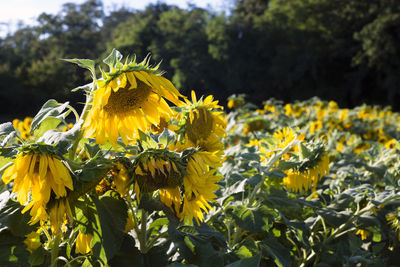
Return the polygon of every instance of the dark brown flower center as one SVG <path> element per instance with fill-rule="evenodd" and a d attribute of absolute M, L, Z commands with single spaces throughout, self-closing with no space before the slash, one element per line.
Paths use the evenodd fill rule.
<path fill-rule="evenodd" d="M 103 108 L 106 112 L 113 114 L 121 114 L 140 108 L 147 99 L 151 92 L 152 92 L 152 88 L 146 84 L 137 79 L 137 88 L 128 89 L 130 86 L 129 82 L 125 88 L 121 88 L 116 92 L 112 91 L 109 97 L 108 102 Z"/>

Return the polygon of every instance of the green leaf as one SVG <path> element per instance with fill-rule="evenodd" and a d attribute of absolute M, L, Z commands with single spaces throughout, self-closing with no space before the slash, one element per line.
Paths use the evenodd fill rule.
<path fill-rule="evenodd" d="M 0 124 L 0 136 L 7 135 L 14 131 L 15 131 L 15 129 L 12 123 L 11 122 L 8 122 Z"/>
<path fill-rule="evenodd" d="M 81 90 L 82 90 L 87 93 L 90 93 L 92 91 L 93 87 L 93 83 L 91 83 L 81 86 L 75 88 L 71 90 L 71 92 L 75 92 Z"/>
<path fill-rule="evenodd" d="M 92 77 L 95 79 L 95 63 L 93 60 L 87 59 L 78 59 L 74 58 L 76 59 L 63 59 L 64 61 L 76 64 L 80 67 L 88 69 L 92 73 Z"/>
<path fill-rule="evenodd" d="M 0 145 L 2 147 L 6 146 L 9 141 L 15 137 L 16 137 L 17 134 L 15 129 L 11 122 L 7 122 L 7 123 L 0 124 L 0 136 L 6 135 L 1 142 Z"/>
<path fill-rule="evenodd" d="M 258 207 L 250 208 L 246 206 L 240 205 L 242 206 L 229 207 L 227 211 L 232 214 L 233 218 L 239 227 L 245 230 L 249 231 L 253 233 L 262 233 L 270 229 L 271 225 L 274 221 L 274 217 L 277 216 L 276 212 L 264 205 Z"/>
<path fill-rule="evenodd" d="M 249 258 L 244 258 L 230 264 L 226 265 L 226 267 L 241 267 L 256 266 L 260 266 L 261 256 L 260 254 Z"/>
<path fill-rule="evenodd" d="M 345 223 L 351 216 L 351 212 L 349 211 L 336 212 L 336 211 L 332 209 L 322 208 L 317 210 L 316 209 L 316 213 L 324 218 L 327 222 L 335 227 L 338 227 Z"/>
<path fill-rule="evenodd" d="M 37 138 L 39 138 L 44 135 L 47 131 L 52 130 L 54 130 L 62 121 L 61 119 L 53 117 L 47 117 L 42 121 L 40 125 L 34 132 L 34 136 Z"/>
<path fill-rule="evenodd" d="M 28 260 L 29 256 L 29 252 L 26 250 L 26 246 L 23 242 L 25 238 L 23 237 L 18 237 L 14 235 L 9 231 L 0 231 L 0 266 L 13 267 L 28 267 L 29 265 Z"/>
<path fill-rule="evenodd" d="M 244 192 L 245 190 L 246 180 L 241 180 L 243 181 L 238 181 L 232 185 L 223 190 L 222 197 L 218 198 L 218 202 L 222 205 L 222 204 L 225 200 L 227 198 L 235 194 Z"/>
<path fill-rule="evenodd" d="M 139 136 L 140 144 L 144 150 L 151 149 L 149 148 L 154 148 L 154 149 L 158 148 L 158 143 L 151 137 L 143 132 L 139 130 Z"/>
<path fill-rule="evenodd" d="M 113 191 L 109 191 L 99 198 L 92 198 L 95 204 L 100 224 L 101 232 L 101 239 L 96 239 L 93 250 L 95 254 L 95 248 L 99 249 L 99 245 L 104 248 L 105 255 L 108 260 L 114 257 L 120 248 L 124 238 L 124 231 L 126 223 L 126 220 L 128 216 L 127 211 L 127 207 L 125 201 L 119 197 L 119 194 Z"/>
<path fill-rule="evenodd" d="M 167 146 L 172 143 L 175 142 L 176 138 L 176 137 L 175 133 L 171 131 L 166 128 L 165 128 L 161 135 L 158 138 L 158 142 Z"/>
<path fill-rule="evenodd" d="M 306 146 L 305 147 L 303 143 L 301 143 L 299 144 L 300 148 L 301 156 L 302 161 L 304 159 L 311 158 L 309 157 L 313 154 L 312 153 Z"/>
<path fill-rule="evenodd" d="M 35 227 L 28 224 L 28 222 L 31 218 L 28 212 L 21 214 L 22 206 L 11 198 L 11 194 L 7 191 L 0 194 L 0 232 L 7 230 L 11 232 L 14 236 L 25 237 L 25 235 L 33 231 L 34 231 Z"/>
<path fill-rule="evenodd" d="M 31 124 L 31 128 L 30 132 L 33 133 L 43 122 L 46 118 L 50 117 L 58 119 L 60 123 L 60 116 L 69 103 L 67 102 L 63 103 L 59 103 L 55 100 L 54 99 L 50 99 L 43 105 L 41 109 L 38 113 L 33 119 Z M 58 125 L 56 125 L 51 128 L 50 128 L 46 130 L 53 129 Z M 36 136 L 40 137 L 41 136 L 35 133 L 35 137 Z M 43 129 L 41 132 L 44 133 Z"/>
<path fill-rule="evenodd" d="M 277 240 L 273 235 L 269 234 L 269 235 L 270 236 L 263 240 L 261 244 L 262 252 L 263 250 L 263 255 L 268 255 L 272 257 L 277 265 L 280 267 L 289 267 L 290 265 L 290 253 L 289 249 L 285 247 L 280 243 Z"/>
<path fill-rule="evenodd" d="M 109 169 L 111 165 L 111 164 L 110 160 L 102 158 L 102 157 L 94 158 L 93 158 L 85 164 L 81 170 L 76 171 L 79 180 L 82 181 L 87 182 L 99 179 L 99 177 L 103 177 Z"/>
<path fill-rule="evenodd" d="M 46 251 L 45 250 L 41 245 L 40 247 L 35 250 L 32 254 L 30 254 L 28 262 L 29 262 L 30 266 L 35 266 L 43 264 Z"/>
<path fill-rule="evenodd" d="M 93 146 L 89 145 L 91 144 L 85 143 L 85 147 L 84 148 L 87 153 L 89 156 L 89 158 L 92 158 L 96 156 L 96 155 L 100 150 L 100 148 L 98 144 L 94 144 Z"/>
<path fill-rule="evenodd" d="M 135 241 L 133 237 L 129 235 L 125 234 L 124 237 L 121 247 L 115 255 L 109 262 L 110 266 L 127 267 L 129 267 L 133 265 L 140 267 L 145 267 L 146 265 L 143 256 L 135 245 Z"/>
<path fill-rule="evenodd" d="M 71 129 L 65 132 L 62 132 L 54 130 L 47 130 L 37 141 L 42 142 L 50 145 L 54 145 L 58 149 L 61 154 L 65 154 L 68 150 L 73 144 L 73 142 L 77 137 L 81 127 L 82 122 L 79 122 L 74 125 Z M 42 129 L 42 125 L 41 127 L 38 129 Z M 49 119 L 51 118 L 46 118 Z"/>
<path fill-rule="evenodd" d="M 109 191 L 99 198 L 95 196 L 91 197 L 89 201 L 82 201 L 80 200 L 75 203 L 75 209 L 76 219 L 79 229 L 85 234 L 89 233 L 93 235 L 92 246 L 93 254 L 105 264 L 117 254 L 120 249 L 126 234 L 123 232 L 125 228 L 127 216 L 127 207 L 124 200 L 119 197 L 119 194 L 113 191 Z"/>
<path fill-rule="evenodd" d="M 122 60 L 122 55 L 119 51 L 114 48 L 108 57 L 102 61 L 110 67 L 110 70 L 115 69 L 118 65 L 119 62 L 122 65 L 120 62 L 121 58 Z"/>
<path fill-rule="evenodd" d="M 284 170 L 292 169 L 299 166 L 301 164 L 298 162 L 288 161 L 284 160 L 280 160 L 278 164 L 278 169 L 283 171 Z"/>
<path fill-rule="evenodd" d="M 240 243 L 237 249 L 234 251 L 235 255 L 239 257 L 240 258 L 247 258 L 252 257 L 258 254 L 259 253 L 259 249 L 256 242 L 251 236 L 247 237 L 242 241 Z"/>

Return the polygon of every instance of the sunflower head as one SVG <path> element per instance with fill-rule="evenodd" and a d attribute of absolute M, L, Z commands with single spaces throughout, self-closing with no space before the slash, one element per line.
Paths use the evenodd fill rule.
<path fill-rule="evenodd" d="M 23 213 L 30 209 L 31 220 L 29 224 L 34 224 L 39 221 L 46 221 L 48 216 L 46 211 L 46 207 L 51 198 L 58 198 L 66 196 L 68 190 L 74 190 L 73 181 L 69 171 L 62 161 L 55 155 L 51 151 L 51 147 L 43 145 L 34 144 L 23 147 L 21 152 L 17 157 L 13 165 L 6 169 L 2 177 L 3 180 L 6 184 L 13 180 L 13 188 L 12 192 L 17 194 L 17 200 L 22 205 L 26 205 L 22 212 Z"/>
<path fill-rule="evenodd" d="M 181 185 L 184 172 L 184 168 L 181 162 L 179 155 L 177 153 L 159 149 L 154 150 L 149 150 L 140 154 L 136 160 L 134 165 L 134 176 L 136 193 L 141 192 L 148 193 L 163 188 L 173 188 Z"/>
<path fill-rule="evenodd" d="M 297 159 L 294 160 L 297 162 L 297 167 L 295 167 L 286 171 L 287 176 L 283 179 L 283 183 L 285 186 L 293 191 L 300 191 L 307 190 L 312 187 L 315 189 L 319 180 L 321 180 L 323 176 L 329 174 L 329 159 L 325 152 L 324 147 L 320 144 L 311 144 L 307 147 L 300 143 L 300 148 L 298 152 Z"/>
<path fill-rule="evenodd" d="M 245 104 L 245 95 L 243 94 L 239 94 L 241 95 L 233 95 L 227 98 L 228 102 L 227 104 L 228 108 L 233 109 L 239 108 Z"/>
<path fill-rule="evenodd" d="M 118 158 L 118 159 L 114 161 L 113 165 L 110 172 L 113 178 L 112 186 L 121 196 L 122 197 L 126 195 L 128 193 L 130 184 L 131 184 L 132 180 L 131 178 L 132 176 L 130 169 L 131 169 L 131 165 L 130 161 L 125 158 Z M 103 185 L 106 185 L 105 181 Z"/>
<path fill-rule="evenodd" d="M 262 130 L 266 128 L 267 126 L 267 122 L 264 118 L 260 117 L 255 117 L 245 121 L 243 131 L 246 136 L 249 132 L 253 132 Z"/>
<path fill-rule="evenodd" d="M 198 146 L 204 150 L 211 151 L 223 149 L 223 145 L 220 139 L 226 136 L 226 121 L 223 114 L 222 107 L 218 105 L 218 101 L 213 101 L 213 96 L 211 95 L 207 97 L 203 100 L 203 98 L 197 100 L 195 93 L 192 90 L 192 102 L 186 99 L 186 105 L 180 107 L 181 111 L 180 123 L 180 128 L 178 132 L 187 138 L 194 146 Z"/>
<path fill-rule="evenodd" d="M 181 100 L 182 96 L 171 82 L 161 76 L 164 73 L 158 69 L 158 66 L 149 66 L 149 57 L 140 63 L 136 63 L 136 60 L 121 62 L 122 56 L 118 51 L 114 50 L 110 56 L 103 61 L 110 66 L 109 72 L 102 71 L 102 79 L 96 81 L 98 89 L 93 92 L 93 100 L 91 109 L 83 126 L 85 129 L 85 136 L 95 138 L 97 143 L 102 144 L 108 141 L 116 148 L 119 135 L 125 144 L 130 143 L 137 135 L 139 130 L 145 132 L 149 131 L 152 125 L 159 126 L 162 117 L 168 118 L 172 115 L 172 111 L 166 101 L 167 100 L 177 105 L 182 105 Z"/>

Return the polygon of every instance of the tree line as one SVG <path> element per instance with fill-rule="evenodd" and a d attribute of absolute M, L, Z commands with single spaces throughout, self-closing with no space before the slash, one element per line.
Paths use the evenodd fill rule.
<path fill-rule="evenodd" d="M 70 93 L 71 89 L 90 81 L 89 73 L 61 60 L 63 58 L 87 58 L 100 60 L 116 47 L 123 55 L 136 55 L 139 60 L 151 52 L 153 64 L 162 60 L 161 68 L 167 71 L 165 75 L 186 95 L 193 89 L 200 94 L 212 94 L 223 103 L 228 95 L 246 93 L 248 100 L 257 103 L 272 97 L 285 101 L 302 100 L 315 96 L 338 101 L 340 105 L 350 107 L 364 103 L 390 105 L 396 110 L 400 110 L 400 3 L 396 0 L 229 0 L 233 7 L 227 12 L 218 12 L 191 5 L 186 9 L 160 2 L 148 5 L 143 11 L 122 7 L 105 14 L 101 0 L 89 0 L 81 4 L 65 3 L 57 14 L 41 13 L 34 26 L 22 25 L 15 31 L 0 39 L 0 110 L 4 117 L 21 117 L 34 114 L 40 107 L 45 99 L 54 98 L 60 101 L 70 100 L 76 103 L 85 101 L 81 93 Z"/>

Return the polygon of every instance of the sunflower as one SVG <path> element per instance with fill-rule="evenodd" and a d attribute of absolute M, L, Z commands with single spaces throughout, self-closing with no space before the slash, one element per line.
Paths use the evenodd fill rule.
<path fill-rule="evenodd" d="M 89 138 L 96 138 L 96 143 L 103 144 L 107 141 L 111 143 L 113 147 L 117 147 L 117 139 L 120 136 L 126 145 L 137 136 L 138 130 L 145 132 L 149 131 L 152 124 L 157 126 L 160 122 L 161 117 L 169 118 L 172 114 L 172 111 L 165 99 L 166 99 L 177 105 L 183 104 L 178 98 L 183 97 L 172 84 L 170 81 L 161 76 L 162 72 L 158 71 L 158 67 L 152 68 L 148 66 L 147 59 L 143 62 L 138 64 L 134 61 L 128 64 L 118 63 L 116 68 L 112 67 L 110 73 L 103 73 L 104 79 L 96 81 L 99 88 L 94 92 L 92 106 L 83 126 L 85 129 L 85 136 Z"/>
<path fill-rule="evenodd" d="M 67 193 L 66 188 L 73 190 L 73 182 L 70 173 L 63 163 L 55 156 L 50 154 L 36 153 L 32 150 L 27 153 L 23 153 L 19 154 L 13 165 L 6 169 L 2 177 L 3 181 L 7 184 L 13 180 L 13 188 L 12 192 L 17 194 L 17 200 L 22 205 L 26 205 L 22 212 L 23 213 L 30 209 L 31 218 L 30 223 L 32 225 L 39 221 L 43 221 L 47 220 L 46 206 L 50 199 L 51 194 L 54 193 L 56 198 L 64 197 Z M 29 191 L 31 194 L 31 199 L 29 203 Z"/>
<path fill-rule="evenodd" d="M 139 200 L 140 192 L 147 193 L 155 191 L 159 189 L 171 189 L 181 185 L 184 169 L 179 161 L 179 157 L 176 153 L 163 150 L 157 150 L 153 151 L 143 152 L 136 160 L 134 170 L 135 190 L 137 199 Z"/>
<path fill-rule="evenodd" d="M 186 105 L 181 106 L 182 111 L 183 114 L 180 121 L 181 128 L 177 132 L 184 133 L 185 139 L 190 141 L 194 147 L 199 146 L 202 150 L 211 151 L 221 151 L 225 148 L 220 138 L 226 137 L 226 121 L 223 115 L 222 107 L 218 105 L 218 101 L 213 101 L 213 95 L 208 96 L 203 100 L 202 98 L 198 100 L 194 91 L 192 91 L 192 102 L 186 99 Z"/>
<path fill-rule="evenodd" d="M 116 162 L 111 171 L 111 173 L 114 179 L 113 180 L 113 186 L 117 192 L 121 195 L 121 197 L 125 196 L 128 192 L 129 191 L 130 177 L 128 170 L 124 165 L 124 164 L 120 162 Z"/>
<path fill-rule="evenodd" d="M 265 120 L 261 117 L 255 117 L 248 120 L 244 123 L 243 133 L 246 135 L 250 132 L 260 131 L 261 130 L 265 129 L 267 125 L 267 121 Z"/>
<path fill-rule="evenodd" d="M 184 192 L 182 212 L 179 215 L 181 219 L 188 223 L 192 222 L 194 218 L 198 224 L 205 219 L 201 210 L 204 210 L 207 214 L 211 207 L 208 202 L 213 202 L 217 196 L 213 193 L 220 187 L 215 183 L 221 179 L 221 177 L 215 173 L 217 167 L 221 166 L 220 159 L 215 152 L 198 151 L 189 158 L 186 170 L 186 174 L 184 177 Z"/>
<path fill-rule="evenodd" d="M 19 119 L 14 119 L 12 123 L 13 123 L 14 128 L 18 130 L 19 131 L 22 138 L 26 140 L 30 139 L 32 136 L 31 137 L 30 132 L 31 124 L 33 119 L 30 117 L 26 117 L 23 121 L 17 120 Z"/>
<path fill-rule="evenodd" d="M 94 237 L 90 234 L 84 234 L 80 232 L 79 232 L 78 236 L 77 236 L 75 245 L 76 245 L 75 249 L 75 253 L 83 254 L 87 254 L 91 252 L 92 252 L 91 246 L 91 242 L 93 238 Z"/>
<path fill-rule="evenodd" d="M 317 182 L 325 175 L 329 174 L 329 159 L 327 155 L 323 155 L 317 164 L 313 167 L 303 171 L 296 171 L 290 170 L 286 172 L 286 176 L 283 180 L 283 184 L 288 188 L 295 192 L 299 191 L 308 190 L 312 186 L 316 189 Z"/>

